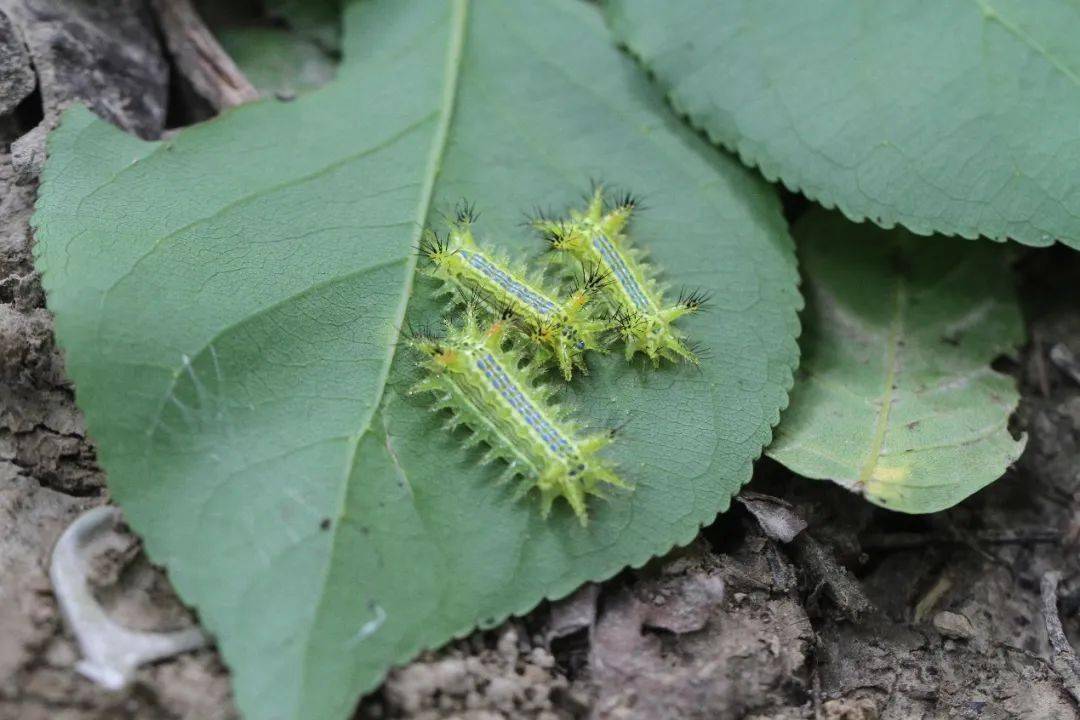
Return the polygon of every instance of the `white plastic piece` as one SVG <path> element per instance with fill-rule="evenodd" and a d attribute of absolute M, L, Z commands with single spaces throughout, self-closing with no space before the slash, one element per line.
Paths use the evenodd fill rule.
<path fill-rule="evenodd" d="M 100 506 L 83 513 L 64 530 L 53 551 L 50 570 L 50 577 L 62 615 L 78 642 L 83 658 L 76 665 L 76 670 L 92 681 L 109 690 L 119 690 L 127 685 L 140 665 L 207 645 L 207 637 L 198 626 L 171 632 L 148 632 L 128 629 L 112 620 L 95 598 L 87 583 L 88 557 L 93 546 L 106 541 L 120 519 L 120 510 L 109 506 Z"/>

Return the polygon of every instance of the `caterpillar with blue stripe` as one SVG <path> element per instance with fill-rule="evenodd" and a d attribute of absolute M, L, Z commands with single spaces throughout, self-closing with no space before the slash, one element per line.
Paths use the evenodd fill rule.
<path fill-rule="evenodd" d="M 499 458 L 507 463 L 502 479 L 523 478 L 518 495 L 523 495 L 533 488 L 539 490 L 542 516 L 547 517 L 555 500 L 561 497 L 567 502 L 583 526 L 588 523 L 587 497 L 604 495 L 605 486 L 626 487 L 610 463 L 598 453 L 611 442 L 613 432 L 584 434 L 564 409 L 550 399 L 554 389 L 537 383 L 545 369 L 537 360 L 523 364 L 523 355 L 514 345 L 507 320 L 497 319 L 485 328 L 478 323 L 473 304 L 466 305 L 464 323 L 447 323 L 444 338 L 415 333 L 407 342 L 422 355 L 426 376 L 410 390 L 410 394 L 434 393 L 433 411 L 451 411 L 445 427 L 451 431 L 463 424 L 471 430 L 466 447 L 483 442 L 490 448 L 482 458 L 482 464 Z"/>
<path fill-rule="evenodd" d="M 597 185 L 584 211 L 572 210 L 569 219 L 552 219 L 542 215 L 532 222 L 553 249 L 584 265 L 596 268 L 609 280 L 599 289 L 607 305 L 611 324 L 625 343 L 625 356 L 628 361 L 638 352 L 645 354 L 656 367 L 662 359 L 699 364 L 699 351 L 686 342 L 686 335 L 672 324 L 680 318 L 700 311 L 710 297 L 701 291 L 683 292 L 674 303 L 668 303 L 642 250 L 632 246 L 624 231 L 638 202 L 631 194 L 624 194 L 607 203 L 602 188 Z"/>
<path fill-rule="evenodd" d="M 442 238 L 431 228 L 425 232 L 419 250 L 427 262 L 420 270 L 444 282 L 441 292 L 454 296 L 456 304 L 471 303 L 483 309 L 492 317 L 514 318 L 516 327 L 539 348 L 541 357 L 553 360 L 567 381 L 571 380 L 575 367 L 587 374 L 584 356 L 587 351 L 604 351 L 605 334 L 610 326 L 606 320 L 595 313 L 596 304 L 591 302 L 608 281 L 606 274 L 583 267 L 574 286 L 565 298 L 545 288 L 538 277 L 527 277 L 523 269 L 511 266 L 504 257 L 484 250 L 477 245 L 472 230 L 477 215 L 472 205 L 463 202 L 458 207 L 449 229 Z"/>

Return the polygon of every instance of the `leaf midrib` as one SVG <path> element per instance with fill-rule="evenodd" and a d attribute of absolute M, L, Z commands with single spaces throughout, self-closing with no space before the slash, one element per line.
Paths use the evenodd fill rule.
<path fill-rule="evenodd" d="M 415 230 L 409 246 L 417 245 L 430 211 L 436 182 L 445 152 L 457 94 L 466 29 L 469 0 L 453 0 L 443 93 L 439 111 L 439 124 L 436 128 L 417 211 Z M 391 342 L 376 385 L 375 400 L 367 417 L 350 440 L 337 506 L 333 514 L 334 522 L 323 576 L 320 583 L 311 623 L 306 630 L 302 668 L 304 679 L 299 689 L 299 697 L 303 696 L 306 688 L 312 635 L 311 631 L 324 606 L 330 573 L 341 532 L 350 479 L 355 471 L 359 447 L 364 437 L 370 430 L 375 413 L 380 412 L 391 367 L 399 343 Z M 401 327 L 412 291 L 418 253 L 410 253 L 405 268 L 405 278 L 393 322 L 395 330 Z"/>
<path fill-rule="evenodd" d="M 894 284 L 893 313 L 887 340 L 884 387 L 880 400 L 877 419 L 868 454 L 860 470 L 856 486 L 864 489 L 877 467 L 888 428 L 891 409 L 894 400 L 899 362 L 899 350 L 903 335 L 902 331 L 905 318 L 904 313 L 906 302 L 906 291 L 902 275 Z"/>

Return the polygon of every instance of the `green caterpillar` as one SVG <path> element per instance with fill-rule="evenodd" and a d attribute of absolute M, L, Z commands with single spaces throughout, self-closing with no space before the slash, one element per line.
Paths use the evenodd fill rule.
<path fill-rule="evenodd" d="M 597 186 L 584 213 L 572 209 L 569 220 L 554 220 L 542 217 L 533 222 L 553 249 L 566 253 L 584 265 L 597 267 L 609 279 L 600 290 L 609 307 L 611 323 L 625 342 L 625 356 L 628 361 L 638 352 L 644 353 L 657 366 L 661 358 L 673 361 L 683 360 L 695 364 L 699 362 L 698 352 L 685 342 L 686 336 L 672 325 L 678 318 L 700 311 L 709 298 L 701 292 L 682 293 L 675 303 L 668 304 L 651 268 L 644 260 L 644 252 L 631 246 L 623 231 L 637 202 L 630 194 L 619 197 L 607 211 L 602 188 Z"/>
<path fill-rule="evenodd" d="M 426 232 L 419 249 L 428 262 L 422 272 L 444 281 L 443 292 L 454 295 L 459 303 L 471 302 L 481 307 L 494 317 L 505 316 L 517 319 L 520 330 L 541 349 L 542 358 L 553 358 L 567 382 L 571 379 L 575 366 L 587 374 L 584 355 L 587 350 L 603 351 L 603 336 L 610 326 L 602 319 L 591 317 L 588 306 L 590 301 L 607 282 L 605 274 L 583 270 L 577 285 L 564 300 L 543 288 L 539 280 L 526 278 L 521 268 L 513 268 L 503 258 L 478 248 L 473 236 L 472 225 L 477 216 L 471 205 L 461 204 L 446 236 L 441 238 L 432 230 Z"/>
<path fill-rule="evenodd" d="M 472 304 L 466 306 L 465 321 L 460 327 L 447 322 L 447 337 L 414 336 L 409 343 L 425 357 L 423 365 L 430 373 L 410 390 L 410 394 L 430 392 L 436 395 L 434 410 L 450 409 L 453 414 L 445 426 L 451 430 L 464 423 L 473 432 L 465 446 L 484 442 L 490 447 L 482 462 L 498 458 L 508 462 L 503 481 L 519 476 L 526 480 L 518 494 L 524 494 L 535 486 L 541 494 L 541 514 L 546 518 L 556 497 L 566 500 L 583 526 L 587 524 L 586 498 L 590 495 L 602 496 L 601 485 L 626 487 L 609 463 L 597 453 L 611 441 L 612 432 L 582 435 L 575 423 L 567 418 L 567 413 L 549 400 L 553 390 L 535 384 L 542 371 L 537 361 L 523 365 L 520 352 L 512 348 L 506 351 L 508 324 L 499 318 L 484 330 L 478 325 Z"/>

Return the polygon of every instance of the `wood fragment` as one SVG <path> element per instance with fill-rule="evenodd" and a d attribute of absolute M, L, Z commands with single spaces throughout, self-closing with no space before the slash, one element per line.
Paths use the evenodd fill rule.
<path fill-rule="evenodd" d="M 1064 685 L 1074 700 L 1080 703 L 1080 660 L 1077 656 L 1064 632 L 1058 609 L 1058 587 L 1061 576 L 1058 571 L 1044 573 L 1040 585 L 1044 619 L 1047 635 L 1053 652 L 1052 665 L 1054 669 L 1061 678 Z"/>
<path fill-rule="evenodd" d="M 872 601 L 868 598 L 858 580 L 852 576 L 848 570 L 839 563 L 828 548 L 816 540 L 805 531 L 794 538 L 794 545 L 798 562 L 807 574 L 809 579 L 816 587 L 814 593 L 824 590 L 842 612 L 850 618 L 856 619 L 874 608 Z"/>
<path fill-rule="evenodd" d="M 744 491 L 735 498 L 756 518 L 765 535 L 776 542 L 789 543 L 807 527 L 807 522 L 800 516 L 792 505 L 778 498 L 764 494 L 748 491 Z"/>
<path fill-rule="evenodd" d="M 217 111 L 249 102 L 259 98 L 258 92 L 219 43 L 203 22 L 190 0 L 151 0 L 167 47 L 174 59 L 177 67 L 199 95 L 206 99 Z"/>
<path fill-rule="evenodd" d="M 1044 354 L 1044 347 L 1042 341 L 1041 333 L 1037 332 L 1033 332 L 1033 343 L 1032 356 L 1035 366 L 1037 382 L 1041 395 L 1045 398 L 1050 396 L 1050 392 L 1049 375 Z"/>

